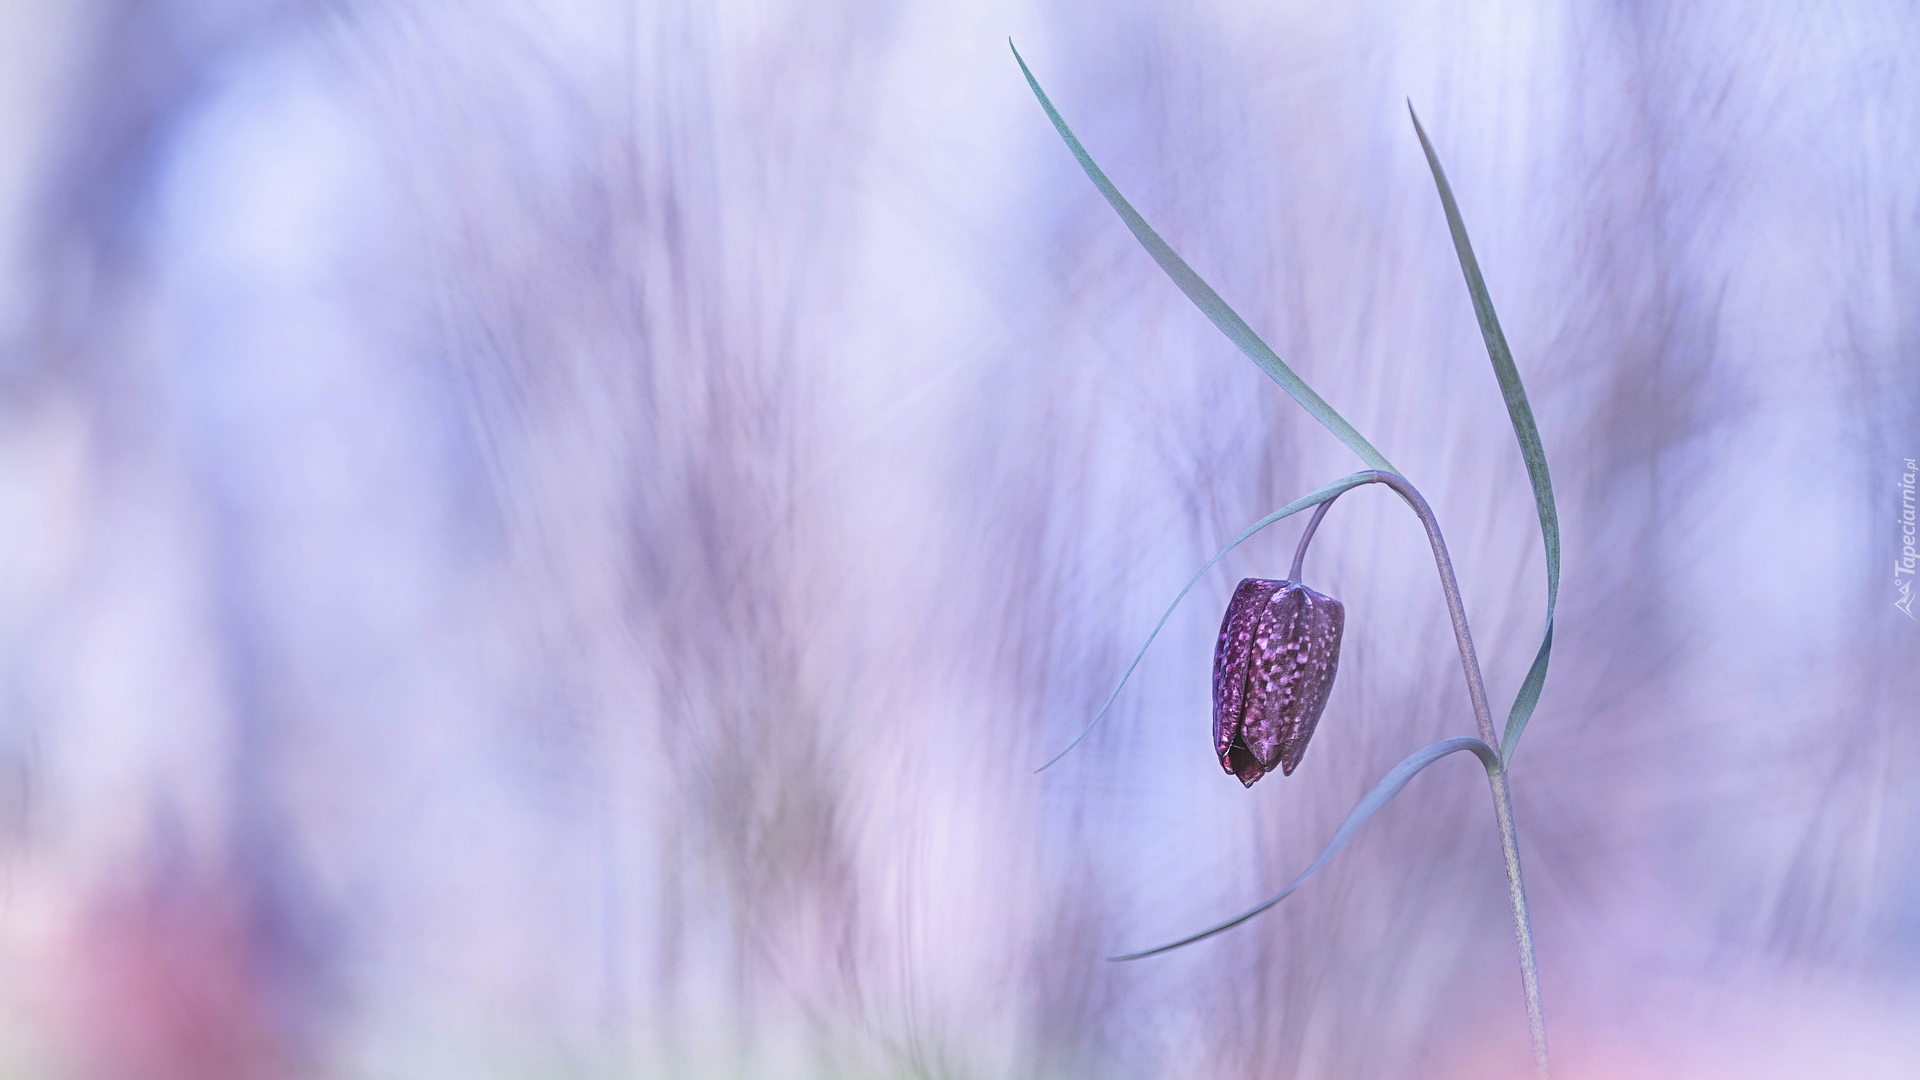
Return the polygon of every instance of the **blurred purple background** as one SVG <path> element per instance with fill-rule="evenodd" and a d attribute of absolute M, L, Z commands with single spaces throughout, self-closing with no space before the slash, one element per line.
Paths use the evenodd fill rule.
<path fill-rule="evenodd" d="M 1539 416 L 1567 536 L 1556 662 L 1514 773 L 1549 1025 L 1562 1078 L 1920 1076 L 1920 626 L 1895 608 L 1903 462 L 1920 447 L 1920 16 L 1905 5 L 894 4 L 35 0 L 0 6 L 0 929 L 0 1077 L 62 1078 L 761 1077 L 1494 1077 L 1530 1073 L 1496 833 L 1478 767 L 1455 758 L 1420 776 L 1324 876 L 1255 923 L 1182 952 L 1122 966 L 1101 960 L 1233 914 L 1292 877 L 1377 776 L 1414 748 L 1473 725 L 1417 522 L 1377 487 L 1344 498 L 1319 532 L 1306 577 L 1348 605 L 1340 681 L 1301 770 L 1243 792 L 1211 756 L 1207 678 L 1218 613 L 1239 576 L 1282 576 L 1300 525 L 1289 521 L 1232 555 L 1175 615 L 1106 725 L 1053 771 L 1030 771 L 1083 725 L 1185 577 L 1246 523 L 1358 463 L 1195 313 L 1138 248 L 1051 132 L 1006 48 L 1009 34 L 1122 190 L 1289 362 L 1423 488 L 1447 530 L 1499 712 L 1538 644 L 1544 578 L 1532 501 L 1404 103 L 1416 102 L 1448 169 Z"/>

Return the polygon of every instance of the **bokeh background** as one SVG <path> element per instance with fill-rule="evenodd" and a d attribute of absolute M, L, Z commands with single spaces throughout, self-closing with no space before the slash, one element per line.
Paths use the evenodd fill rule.
<path fill-rule="evenodd" d="M 1381 488 L 1345 497 L 1319 533 L 1306 579 L 1349 605 L 1340 681 L 1303 768 L 1244 792 L 1211 758 L 1207 678 L 1218 613 L 1239 576 L 1283 576 L 1298 519 L 1235 552 L 1174 618 L 1105 726 L 1052 771 L 1031 771 L 1086 721 L 1185 576 L 1245 524 L 1357 462 L 1203 321 L 1136 246 L 1047 127 L 1006 47 L 1010 35 L 1124 192 L 1265 337 L 1427 493 L 1448 532 L 1494 695 L 1503 709 L 1533 653 L 1544 609 L 1540 540 L 1523 472 L 1405 107 L 1415 101 L 1448 167 L 1544 432 L 1567 540 L 1556 659 L 1514 779 L 1558 1075 L 1574 1078 L 1920 1077 L 1920 627 L 1894 607 L 1903 461 L 1920 448 L 1920 16 L 1908 4 L 705 2 L 324 0 L 14 0 L 0 14 L 0 1076 L 32 1078 L 1483 1078 L 1531 1073 L 1496 834 L 1478 766 L 1456 757 L 1421 775 L 1324 876 L 1261 920 L 1189 950 L 1128 965 L 1102 961 L 1233 913 L 1291 878 L 1393 761 L 1473 723 L 1421 532 Z"/>

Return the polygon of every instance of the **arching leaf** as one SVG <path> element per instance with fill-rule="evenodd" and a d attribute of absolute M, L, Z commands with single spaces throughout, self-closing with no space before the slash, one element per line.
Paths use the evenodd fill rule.
<path fill-rule="evenodd" d="M 1541 440 L 1526 394 L 1466 232 L 1462 216 L 1434 149 L 1409 101 L 1409 111 L 1439 193 L 1451 235 L 1488 353 L 1525 463 L 1535 500 L 1543 539 L 1547 578 L 1546 620 L 1542 641 L 1510 711 L 1502 738 L 1502 761 L 1510 761 L 1520 736 L 1535 709 L 1544 685 L 1552 647 L 1554 618 L 1560 575 L 1560 531 L 1552 486 Z"/>
<path fill-rule="evenodd" d="M 1143 958 L 1191 944 L 1238 926 L 1282 901 L 1328 864 L 1346 845 L 1367 821 L 1401 791 L 1412 778 L 1434 762 L 1459 751 L 1472 751 L 1490 773 L 1500 768 L 1498 754 L 1482 740 L 1474 737 L 1455 737 L 1430 745 L 1409 756 L 1383 777 L 1350 813 L 1315 862 L 1275 895 L 1239 915 L 1206 929 L 1173 942 L 1153 948 L 1108 958 L 1117 962 Z"/>
<path fill-rule="evenodd" d="M 1396 472 L 1391 463 L 1284 362 L 1214 290 L 1154 231 L 1117 189 L 1084 148 L 1040 86 L 1016 48 L 1013 53 L 1038 101 L 1082 168 L 1140 242 L 1175 284 L 1240 350 L 1270 375 L 1303 407 L 1373 468 Z"/>

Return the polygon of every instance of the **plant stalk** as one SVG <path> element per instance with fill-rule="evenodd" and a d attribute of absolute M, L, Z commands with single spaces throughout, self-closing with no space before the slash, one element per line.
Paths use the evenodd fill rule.
<path fill-rule="evenodd" d="M 1337 495 L 1318 505 L 1300 538 L 1287 579 L 1297 583 L 1302 582 L 1304 560 L 1309 546 L 1322 520 L 1338 497 Z"/>
<path fill-rule="evenodd" d="M 1522 875 L 1516 827 L 1513 816 L 1507 770 L 1504 765 L 1487 768 L 1501 839 L 1529 1022 L 1532 1049 L 1538 1080 L 1550 1080 L 1551 1073 L 1528 908 Z M 1482 741 L 1497 748 L 1500 744 L 1487 700 L 1482 674 L 1468 626 L 1461 595 L 1443 536 L 1429 505 L 1416 488 L 1398 474 L 1375 470 L 1374 481 L 1388 485 L 1418 514 L 1432 547 Z"/>

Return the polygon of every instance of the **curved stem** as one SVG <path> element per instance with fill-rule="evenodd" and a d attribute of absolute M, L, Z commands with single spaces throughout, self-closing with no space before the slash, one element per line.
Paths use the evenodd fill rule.
<path fill-rule="evenodd" d="M 1507 771 L 1504 765 L 1487 769 L 1502 844 L 1537 1076 L 1542 1080 L 1550 1080 L 1551 1075 L 1527 901 L 1525 895 Z M 1467 682 L 1481 738 L 1491 745 L 1498 745 L 1482 676 L 1451 561 L 1438 523 L 1425 499 L 1404 477 L 1375 469 L 1366 481 L 1386 484 L 1404 499 L 1420 518 L 1432 548 Z"/>
<path fill-rule="evenodd" d="M 1338 497 L 1338 494 L 1317 506 L 1299 541 L 1287 580 L 1297 583 L 1302 583 L 1302 573 L 1304 560 L 1308 547 L 1322 520 Z"/>
<path fill-rule="evenodd" d="M 1432 548 L 1466 678 L 1480 737 L 1491 745 L 1498 745 L 1498 738 L 1487 699 L 1480 667 L 1468 625 L 1460 592 L 1443 536 L 1429 505 L 1417 489 L 1400 475 L 1376 470 L 1377 482 L 1388 485 L 1407 502 L 1421 520 Z"/>

